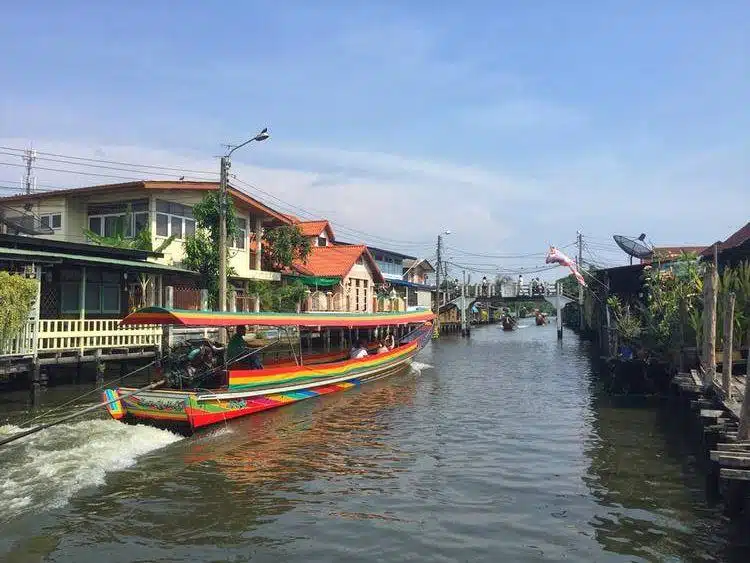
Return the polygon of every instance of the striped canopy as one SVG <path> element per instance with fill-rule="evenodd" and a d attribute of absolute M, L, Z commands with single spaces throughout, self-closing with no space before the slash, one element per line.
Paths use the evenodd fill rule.
<path fill-rule="evenodd" d="M 315 312 L 307 313 L 261 313 L 202 311 L 167 309 L 156 307 L 147 307 L 130 314 L 121 321 L 121 325 L 143 325 L 150 324 L 173 325 L 193 327 L 246 325 L 273 326 L 332 327 L 352 328 L 373 327 L 427 322 L 433 319 L 434 315 L 431 311 L 425 310 L 402 312 L 368 314 L 364 313 Z"/>

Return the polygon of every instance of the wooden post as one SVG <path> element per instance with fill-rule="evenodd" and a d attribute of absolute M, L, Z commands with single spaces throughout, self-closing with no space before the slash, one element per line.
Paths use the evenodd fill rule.
<path fill-rule="evenodd" d="M 709 387 L 712 383 L 715 375 L 716 367 L 716 315 L 717 303 L 718 275 L 716 266 L 708 264 L 706 273 L 704 303 L 705 326 L 704 335 L 704 387 Z"/>
<path fill-rule="evenodd" d="M 725 400 L 731 400 L 731 394 L 732 356 L 732 350 L 734 311 L 736 297 L 734 292 L 730 292 L 727 296 L 724 314 L 723 358 L 722 377 L 722 387 L 724 394 Z"/>
<path fill-rule="evenodd" d="M 563 335 L 562 322 L 562 312 L 561 301 L 559 297 L 561 294 L 561 284 L 558 283 L 556 286 L 556 293 L 558 297 L 556 301 L 556 316 L 557 338 L 558 340 L 562 340 Z"/>
<path fill-rule="evenodd" d="M 741 409 L 738 433 L 738 441 L 747 441 L 750 437 L 750 326 L 748 326 L 747 338 L 746 339 L 748 350 L 748 355 L 746 369 L 744 396 Z"/>

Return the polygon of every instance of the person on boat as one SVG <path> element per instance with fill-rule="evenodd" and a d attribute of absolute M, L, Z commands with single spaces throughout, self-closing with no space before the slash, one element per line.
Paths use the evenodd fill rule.
<path fill-rule="evenodd" d="M 236 327 L 235 333 L 227 344 L 227 353 L 226 358 L 228 363 L 234 360 L 250 353 L 253 349 L 248 347 L 244 339 L 246 332 L 246 328 L 243 324 Z M 248 365 L 252 369 L 263 369 L 263 366 L 256 352 L 242 359 L 240 363 Z"/>
<path fill-rule="evenodd" d="M 379 344 L 376 354 L 380 354 L 387 353 L 389 352 L 389 348 L 386 345 L 384 341 L 380 341 Z"/>
<path fill-rule="evenodd" d="M 386 336 L 385 340 L 385 344 L 389 351 L 395 348 L 395 338 L 393 334 L 391 333 Z"/>
<path fill-rule="evenodd" d="M 363 340 L 359 340 L 357 348 L 354 349 L 350 355 L 351 359 L 359 359 L 367 357 L 368 353 L 365 340 L 361 339 Z"/>

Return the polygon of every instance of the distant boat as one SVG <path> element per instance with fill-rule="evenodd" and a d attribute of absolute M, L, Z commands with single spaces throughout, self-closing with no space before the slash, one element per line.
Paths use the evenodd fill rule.
<path fill-rule="evenodd" d="M 502 324 L 502 327 L 504 331 L 510 331 L 514 330 L 516 326 L 516 322 L 513 318 L 508 316 L 504 316 L 501 320 Z"/>

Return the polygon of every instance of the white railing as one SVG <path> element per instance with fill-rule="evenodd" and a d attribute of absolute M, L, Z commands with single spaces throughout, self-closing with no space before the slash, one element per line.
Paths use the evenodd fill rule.
<path fill-rule="evenodd" d="M 78 350 L 82 351 L 96 349 L 119 348 L 152 347 L 160 346 L 162 334 L 162 327 L 150 325 L 120 326 L 120 319 L 80 320 L 39 320 L 38 353 Z"/>
<path fill-rule="evenodd" d="M 81 353 L 96 349 L 161 347 L 162 335 L 162 327 L 153 325 L 119 326 L 120 319 L 77 319 L 73 320 L 55 319 L 53 320 L 38 320 L 37 354 L 77 351 Z M 0 357 L 5 356 L 34 355 L 34 321 L 29 321 L 23 332 L 0 349 Z"/>
<path fill-rule="evenodd" d="M 516 282 L 504 283 L 501 286 L 501 297 L 535 297 L 552 296 L 556 295 L 556 287 L 552 284 L 543 284 L 533 287 L 531 283 L 520 284 Z"/>
<path fill-rule="evenodd" d="M 0 347 L 0 357 L 7 356 L 26 356 L 33 355 L 34 329 L 34 321 L 28 321 L 26 325 L 20 334 L 8 342 L 3 346 Z"/>

